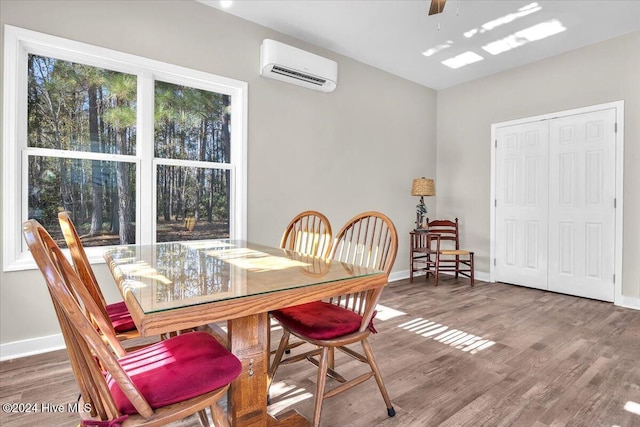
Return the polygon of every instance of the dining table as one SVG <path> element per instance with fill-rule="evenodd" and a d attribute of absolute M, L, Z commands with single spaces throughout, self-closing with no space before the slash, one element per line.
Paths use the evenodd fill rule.
<path fill-rule="evenodd" d="M 307 255 L 240 240 L 220 239 L 209 240 L 118 246 L 107 249 L 104 256 L 137 328 L 142 336 L 154 336 L 226 322 L 228 346 L 230 350 L 242 363 L 242 372 L 230 385 L 227 401 L 227 413 L 231 426 L 309 426 L 308 420 L 292 408 L 275 416 L 268 414 L 268 374 L 270 358 L 269 330 L 270 326 L 269 311 L 320 300 L 338 295 L 385 287 L 388 277 L 383 271 Z"/>

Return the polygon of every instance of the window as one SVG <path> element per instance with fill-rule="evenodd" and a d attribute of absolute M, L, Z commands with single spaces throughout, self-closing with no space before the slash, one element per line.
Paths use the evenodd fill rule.
<path fill-rule="evenodd" d="M 5 271 L 36 267 L 23 244 L 21 222 L 33 217 L 43 224 L 62 247 L 64 243 L 56 214 L 64 209 L 71 215 L 92 260 L 102 260 L 103 247 L 117 244 L 196 240 L 219 238 L 244 239 L 246 232 L 246 83 L 139 57 L 12 27 L 6 25 L 5 36 L 3 167 L 3 265 Z"/>

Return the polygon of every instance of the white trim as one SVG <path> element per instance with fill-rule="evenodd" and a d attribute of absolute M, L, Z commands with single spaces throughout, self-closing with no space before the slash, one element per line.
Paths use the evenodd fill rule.
<path fill-rule="evenodd" d="M 231 187 L 229 217 L 230 237 L 236 239 L 247 239 L 247 175 L 248 83 L 237 80 L 129 54 L 11 26 L 5 25 L 5 33 L 3 121 L 3 194 L 4 208 L 2 225 L 3 235 L 3 271 L 13 271 L 37 268 L 35 263 L 22 242 L 22 237 L 19 230 L 26 211 L 26 154 L 115 161 L 136 163 L 136 195 L 151 194 L 152 204 L 144 218 L 141 197 L 136 198 L 136 243 L 155 243 L 156 205 L 153 122 L 154 118 L 153 105 L 154 81 L 158 80 L 174 84 L 185 85 L 230 96 L 233 110 L 231 116 L 231 145 L 230 162 L 226 164 L 207 162 L 179 162 L 183 165 L 231 170 Z M 30 53 L 58 58 L 135 75 L 137 79 L 138 100 L 137 141 L 135 156 L 85 152 L 74 152 L 27 147 L 27 113 L 26 109 L 27 77 L 27 58 Z M 101 255 L 106 247 L 86 248 L 91 262 L 104 262 Z M 173 164 L 178 163 L 170 159 L 156 159 L 160 163 Z M 19 178 L 21 185 L 14 185 Z"/>
<path fill-rule="evenodd" d="M 66 348 L 62 334 L 52 335 L 11 342 L 0 345 L 0 361 L 15 359 L 58 350 Z"/>
<path fill-rule="evenodd" d="M 616 123 L 617 127 L 616 134 L 616 174 L 615 178 L 616 196 L 616 226 L 615 233 L 614 272 L 615 276 L 614 293 L 614 305 L 624 305 L 625 298 L 622 293 L 623 273 L 623 247 L 624 223 L 623 218 L 624 214 L 623 185 L 624 153 L 624 101 L 619 101 L 614 103 L 608 104 L 616 109 Z M 640 309 L 640 303 L 635 307 Z"/>
<path fill-rule="evenodd" d="M 248 177 L 247 179 L 248 152 L 248 83 L 242 82 L 240 95 L 235 98 L 238 104 L 238 108 L 245 112 L 240 116 L 236 114 L 232 118 L 232 129 L 238 129 L 242 131 L 233 134 L 237 139 L 232 141 L 231 155 L 241 157 L 238 168 L 233 171 L 236 175 L 232 181 L 237 186 L 233 191 L 235 199 L 232 205 L 240 210 L 240 214 L 230 212 L 230 219 L 240 218 L 239 224 L 234 224 L 235 234 L 239 240 L 245 240 L 248 238 L 247 234 L 248 202 Z"/>
<path fill-rule="evenodd" d="M 47 149 L 32 147 L 28 147 L 23 150 L 23 153 L 27 156 L 32 156 L 51 157 L 84 160 L 98 160 L 103 161 L 136 163 L 139 159 L 134 156 L 126 155 L 103 153 L 64 150 L 56 149 Z"/>
<path fill-rule="evenodd" d="M 626 296 L 622 296 L 619 305 L 616 301 L 616 305 L 627 308 L 631 309 L 640 310 L 640 298 L 630 297 Z"/>
<path fill-rule="evenodd" d="M 18 124 L 25 121 L 26 112 L 19 111 L 14 107 L 17 103 L 18 87 L 23 87 L 27 84 L 23 73 L 18 71 L 19 58 L 25 53 L 21 51 L 19 40 L 19 32 L 14 31 L 13 27 L 5 26 L 4 62 L 3 91 L 3 159 L 12 159 L 12 161 L 3 161 L 3 200 L 20 201 L 21 186 L 16 185 L 15 181 L 19 169 L 20 169 L 17 145 L 9 142 L 24 135 L 18 133 L 20 128 Z M 21 240 L 15 238 L 15 233 L 3 233 L 3 270 L 8 271 L 10 266 L 21 264 L 23 260 L 14 255 L 21 253 Z M 8 204 L 4 202 L 3 207 L 3 230 L 9 230 L 20 222 L 21 202 Z"/>
<path fill-rule="evenodd" d="M 393 282 L 411 278 L 410 277 L 409 270 L 405 270 L 401 271 L 393 272 L 389 275 L 389 282 Z M 490 282 L 489 277 L 489 273 L 480 271 L 475 271 L 474 276 L 475 280 L 487 282 Z M 440 274 L 454 275 L 456 273 L 448 272 L 441 272 Z M 418 278 L 424 275 L 417 275 L 419 276 L 414 275 L 414 284 Z"/>
<path fill-rule="evenodd" d="M 495 207 L 496 194 L 495 189 L 496 149 L 495 144 L 498 128 L 568 116 L 609 109 L 615 109 L 617 126 L 615 155 L 616 159 L 615 184 L 616 212 L 614 263 L 615 282 L 614 287 L 614 304 L 622 306 L 629 303 L 633 309 L 634 299 L 622 295 L 622 282 L 623 278 L 622 271 L 623 229 L 623 176 L 624 154 L 624 100 L 595 105 L 508 121 L 491 124 L 491 176 L 490 209 L 490 266 L 489 281 L 495 282 L 495 268 L 494 264 L 495 254 L 495 239 L 496 229 L 495 220 L 496 216 Z"/>
<path fill-rule="evenodd" d="M 157 178 L 155 171 L 154 160 L 153 130 L 154 116 L 154 88 L 153 73 L 149 70 L 144 70 L 138 79 L 137 95 L 141 102 L 138 106 L 137 127 L 138 137 L 141 142 L 137 144 L 137 154 L 140 159 L 137 170 L 136 179 L 136 188 L 137 194 L 151 194 L 152 218 L 149 227 L 136 227 L 136 241 L 143 242 L 155 242 L 156 236 L 157 202 L 156 191 L 154 191 L 155 185 Z M 136 207 L 136 218 L 137 224 L 142 224 L 142 211 L 138 204 Z"/>

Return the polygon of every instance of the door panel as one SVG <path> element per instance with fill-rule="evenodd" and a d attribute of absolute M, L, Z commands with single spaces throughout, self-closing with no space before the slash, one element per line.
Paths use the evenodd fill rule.
<path fill-rule="evenodd" d="M 613 302 L 614 294 L 613 274 L 614 270 L 615 216 L 614 200 L 615 193 L 615 110 L 611 109 L 550 120 L 549 161 L 549 274 L 548 278 L 549 290 Z"/>
<path fill-rule="evenodd" d="M 546 190 L 548 186 L 548 122 L 536 122 L 527 124 L 497 129 L 496 167 L 496 265 L 495 271 L 497 281 L 547 289 L 547 214 L 548 210 Z"/>

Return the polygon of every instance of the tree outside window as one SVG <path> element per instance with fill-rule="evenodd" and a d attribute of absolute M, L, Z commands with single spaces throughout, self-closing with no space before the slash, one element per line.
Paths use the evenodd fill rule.
<path fill-rule="evenodd" d="M 246 229 L 246 83 L 235 80 L 13 27 L 5 26 L 5 96 L 4 123 L 3 166 L 6 177 L 20 183 L 3 191 L 3 267 L 5 271 L 36 267 L 22 242 L 19 225 L 29 217 L 40 221 L 61 246 L 65 244 L 56 216 L 63 210 L 69 213 L 92 260 L 102 260 L 102 247 L 120 244 L 147 244 L 155 242 L 199 240 L 221 238 L 245 239 Z"/>

